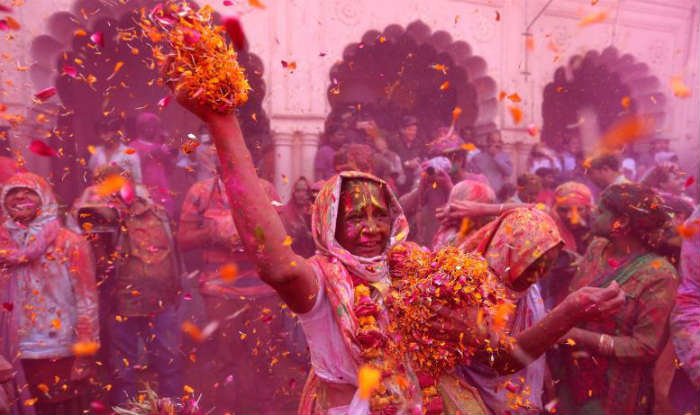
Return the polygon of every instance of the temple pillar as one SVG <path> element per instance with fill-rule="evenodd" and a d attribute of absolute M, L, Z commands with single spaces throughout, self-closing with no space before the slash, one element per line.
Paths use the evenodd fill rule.
<path fill-rule="evenodd" d="M 309 181 L 313 182 L 317 179 L 314 176 L 314 163 L 319 141 L 319 134 L 310 132 L 301 134 L 300 168 L 299 175 L 306 177 Z"/>
<path fill-rule="evenodd" d="M 293 133 L 279 132 L 272 137 L 275 144 L 275 169 L 274 184 L 280 197 L 282 202 L 286 202 L 289 198 L 291 185 L 290 180 L 293 173 L 293 153 L 292 149 L 293 139 Z"/>

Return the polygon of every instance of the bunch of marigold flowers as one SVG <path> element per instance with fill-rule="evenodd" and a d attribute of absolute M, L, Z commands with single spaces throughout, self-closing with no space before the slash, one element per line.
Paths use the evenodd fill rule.
<path fill-rule="evenodd" d="M 220 112 L 230 112 L 247 101 L 250 88 L 243 68 L 239 65 L 236 50 L 225 40 L 223 27 L 214 25 L 212 18 L 212 9 L 209 5 L 195 10 L 188 2 L 168 2 L 157 4 L 147 15 L 144 10 L 139 23 L 143 34 L 151 43 L 153 56 L 164 68 L 164 82 L 173 85 L 176 93 L 183 91 L 188 94 L 189 98 Z"/>
<path fill-rule="evenodd" d="M 392 278 L 392 290 L 387 301 L 391 317 L 391 330 L 398 339 L 397 344 L 402 354 L 410 357 L 414 369 L 437 376 L 454 368 L 458 364 L 467 363 L 479 351 L 489 352 L 495 350 L 500 342 L 508 341 L 507 324 L 514 307 L 508 296 L 504 287 L 490 270 L 485 259 L 477 254 L 465 253 L 453 247 L 448 247 L 432 253 L 409 242 L 393 247 L 388 257 Z M 450 324 L 450 316 L 459 314 L 466 326 L 457 338 L 453 330 L 440 330 Z"/>

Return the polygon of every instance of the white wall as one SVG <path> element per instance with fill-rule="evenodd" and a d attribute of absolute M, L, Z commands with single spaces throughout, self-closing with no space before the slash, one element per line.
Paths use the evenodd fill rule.
<path fill-rule="evenodd" d="M 456 40 L 465 40 L 473 49 L 473 54 L 483 57 L 489 63 L 489 75 L 499 83 L 499 89 L 518 93 L 522 97 L 525 120 L 519 127 L 514 127 L 503 107 L 496 122 L 503 128 L 505 141 L 516 142 L 527 140 L 522 128 L 531 123 L 541 125 L 542 88 L 551 80 L 554 70 L 574 55 L 612 45 L 646 63 L 661 81 L 663 90 L 669 98 L 668 118 L 664 128 L 688 165 L 697 166 L 700 127 L 698 63 L 698 0 L 600 0 L 594 8 L 589 0 L 554 0 L 532 27 L 536 48 L 529 54 L 525 68 L 524 29 L 548 1 L 544 0 L 345 0 L 267 0 L 265 9 L 251 9 L 245 0 L 239 0 L 234 6 L 226 7 L 219 1 L 211 2 L 222 14 L 243 13 L 241 19 L 253 51 L 264 60 L 267 88 L 266 106 L 278 144 L 278 164 L 277 185 L 282 195 L 287 195 L 290 183 L 300 174 L 310 174 L 317 137 L 329 108 L 326 96 L 329 69 L 341 56 L 346 45 L 358 41 L 367 30 L 381 30 L 389 24 L 406 25 L 420 18 L 434 30 L 446 30 Z M 14 13 L 24 27 L 11 42 L 3 42 L 0 51 L 9 53 L 13 59 L 3 59 L 0 75 L 14 81 L 15 87 L 5 87 L 0 100 L 16 108 L 30 104 L 32 90 L 25 73 L 17 71 L 15 61 L 25 67 L 29 62 L 28 46 L 34 36 L 41 34 L 46 18 L 55 11 L 70 9 L 71 0 L 29 0 Z M 669 78 L 680 73 L 694 92 L 690 99 L 681 100 L 672 96 Z M 608 18 L 602 23 L 583 28 L 577 24 L 583 15 L 596 10 L 608 10 Z M 282 67 L 281 60 L 297 62 L 297 70 L 292 73 Z M 551 39 L 558 45 L 558 55 L 546 46 Z M 528 145 L 513 145 L 522 153 Z M 529 77 L 522 73 L 527 68 Z"/>

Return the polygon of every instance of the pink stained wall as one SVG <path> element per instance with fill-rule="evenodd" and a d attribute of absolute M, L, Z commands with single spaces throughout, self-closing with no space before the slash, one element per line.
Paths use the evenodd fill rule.
<path fill-rule="evenodd" d="M 660 82 L 660 88 L 668 97 L 666 122 L 661 127 L 663 134 L 671 138 L 673 148 L 681 154 L 683 164 L 694 173 L 698 170 L 700 119 L 698 64 L 698 2 L 691 0 L 600 0 L 595 7 L 587 0 L 557 0 L 543 10 L 546 0 L 388 0 L 381 2 L 369 0 L 267 0 L 265 9 L 251 8 L 246 1 L 240 0 L 228 7 L 217 1 L 212 3 L 223 14 L 239 14 L 253 51 L 264 60 L 267 91 L 266 108 L 272 119 L 272 128 L 277 140 L 277 164 L 276 185 L 284 197 L 296 175 L 307 174 L 313 160 L 314 147 L 329 108 L 326 96 L 329 69 L 342 55 L 343 50 L 349 43 L 358 42 L 365 32 L 372 29 L 381 30 L 389 24 L 406 25 L 420 18 L 434 31 L 445 30 L 456 40 L 465 40 L 473 49 L 473 53 L 487 60 L 490 75 L 498 84 L 500 90 L 518 93 L 523 99 L 524 122 L 515 126 L 505 108 L 500 108 L 496 122 L 503 130 L 504 138 L 522 166 L 527 150 L 534 140 L 524 132 L 528 124 L 541 125 L 542 88 L 551 80 L 555 69 L 568 61 L 571 56 L 613 45 L 622 53 L 631 53 L 638 61 L 646 63 Z M 2 78 L 12 80 L 13 86 L 4 85 L 0 99 L 14 110 L 34 118 L 36 114 L 25 109 L 32 106 L 29 92 L 35 90 L 25 72 L 18 71 L 16 67 L 29 64 L 28 46 L 33 37 L 41 34 L 46 17 L 56 11 L 70 9 L 71 1 L 34 0 L 16 9 L 15 17 L 24 27 L 8 42 L 1 42 L 0 51 L 11 56 L 2 61 Z M 673 97 L 669 79 L 680 74 L 693 93 L 687 100 Z M 584 27 L 578 24 L 584 16 L 601 12 L 607 13 L 603 22 Z M 540 11 L 542 15 L 530 26 L 535 48 L 526 48 L 523 33 Z M 41 132 L 25 126 L 20 137 L 26 140 Z M 297 71 L 290 72 L 282 67 L 281 60 L 297 62 Z M 30 163 L 41 169 L 41 161 L 29 156 Z"/>

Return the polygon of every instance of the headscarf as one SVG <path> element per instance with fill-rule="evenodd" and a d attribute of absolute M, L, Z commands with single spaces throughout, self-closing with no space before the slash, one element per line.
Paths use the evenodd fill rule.
<path fill-rule="evenodd" d="M 58 208 L 53 192 L 49 184 L 40 176 L 30 173 L 18 173 L 7 180 L 0 194 L 0 203 L 5 220 L 2 227 L 2 247 L 4 252 L 0 260 L 5 267 L 0 274 L 0 291 L 3 303 L 12 305 L 19 296 L 18 280 L 25 278 L 21 275 L 37 272 L 37 268 L 61 266 L 57 261 L 39 261 L 48 248 L 56 239 L 61 227 L 57 216 Z M 19 353 L 18 322 L 18 311 L 2 310 L 0 317 L 0 334 L 2 350 L 0 351 L 13 365 L 16 372 L 15 383 L 21 386 L 27 384 L 21 364 L 17 360 Z M 9 216 L 5 206 L 5 198 L 10 191 L 18 188 L 28 188 L 37 193 L 41 200 L 41 207 L 38 216 L 26 226 L 17 223 Z M 28 388 L 21 388 L 21 395 L 18 402 L 20 413 L 25 414 L 33 413 L 32 408 L 21 407 L 28 392 Z"/>
<path fill-rule="evenodd" d="M 593 196 L 591 191 L 585 184 L 573 181 L 569 181 L 560 185 L 555 189 L 554 196 L 554 206 L 552 210 L 552 216 L 555 220 L 560 234 L 564 242 L 565 247 L 571 251 L 578 252 L 578 247 L 575 237 L 569 229 L 565 222 L 566 218 L 560 218 L 556 210 L 558 206 L 575 207 L 580 208 L 584 207 L 589 208 L 593 206 Z"/>
<path fill-rule="evenodd" d="M 483 255 L 496 275 L 509 287 L 532 264 L 548 251 L 563 242 L 554 221 L 546 212 L 531 208 L 517 208 L 504 213 L 497 219 L 483 227 L 469 238 L 461 247 L 469 252 L 476 252 Z M 469 366 L 460 369 L 462 375 L 478 388 L 485 403 L 495 415 L 525 413 L 532 413 L 533 409 L 542 410 L 541 398 L 544 382 L 545 358 L 541 356 L 520 371 L 508 376 L 499 376 L 491 369 L 476 362 Z M 512 293 L 517 301 L 509 333 L 514 336 L 534 325 L 544 317 L 545 313 L 544 305 L 537 284 L 533 284 L 529 289 L 521 293 Z M 519 410 L 513 407 L 509 397 L 514 394 L 529 401 L 532 408 Z M 509 383 L 517 392 L 511 393 L 504 387 Z M 529 387 L 529 395 L 524 394 Z"/>
<path fill-rule="evenodd" d="M 451 191 L 447 203 L 464 202 L 495 203 L 496 199 L 495 193 L 489 185 L 480 181 L 472 180 L 463 180 L 454 185 Z M 458 235 L 460 229 L 452 224 L 442 224 L 435 235 L 433 242 L 433 248 L 438 249 L 450 245 L 459 245 L 465 235 Z"/>
<path fill-rule="evenodd" d="M 396 197 L 385 182 L 370 174 L 354 171 L 344 171 L 328 180 L 319 192 L 312 209 L 312 234 L 318 251 L 310 261 L 323 286 L 332 309 L 344 343 L 350 356 L 358 367 L 363 363 L 362 350 L 357 338 L 358 320 L 353 311 L 355 281 L 361 280 L 371 287 L 373 300 L 381 306 L 391 284 L 386 255 L 391 246 L 406 239 L 408 232 L 408 224 L 406 218 Z M 390 239 L 384 252 L 379 256 L 367 258 L 354 255 L 339 244 L 335 237 L 342 185 L 347 180 L 365 180 L 373 182 L 384 188 L 392 221 Z M 367 413 L 367 400 L 360 399 L 357 392 L 350 403 L 351 413 Z M 384 308 L 377 317 L 377 323 L 386 330 L 388 326 L 388 314 Z M 383 381 L 388 389 L 400 394 L 398 386 L 391 376 Z M 352 383 L 352 379 L 347 380 Z"/>
<path fill-rule="evenodd" d="M 517 208 L 504 213 L 497 219 L 486 225 L 470 237 L 462 246 L 466 252 L 477 252 L 483 255 L 496 275 L 509 287 L 527 268 L 548 251 L 563 242 L 555 222 L 547 213 L 535 208 Z"/>
<path fill-rule="evenodd" d="M 388 273 L 385 254 L 371 258 L 360 257 L 353 255 L 339 244 L 335 238 L 340 199 L 341 188 L 344 182 L 350 180 L 365 180 L 377 183 L 385 189 L 392 222 L 390 237 L 387 249 L 396 243 L 405 240 L 408 234 L 408 224 L 406 218 L 396 197 L 385 182 L 370 174 L 354 171 L 345 171 L 333 177 L 326 182 L 317 197 L 312 209 L 312 232 L 315 244 L 320 254 L 328 258 L 333 258 L 343 264 L 347 270 L 355 276 L 370 282 L 376 282 L 387 277 Z"/>
<path fill-rule="evenodd" d="M 60 222 L 58 218 L 58 206 L 50 185 L 41 177 L 32 173 L 18 173 L 10 178 L 4 185 L 0 194 L 0 203 L 5 221 L 3 225 L 9 236 L 16 246 L 16 250 L 12 249 L 2 258 L 2 262 L 16 264 L 41 256 L 49 245 L 54 241 L 60 228 Z M 5 204 L 5 199 L 8 193 L 16 188 L 29 188 L 39 195 L 41 202 L 41 206 L 38 216 L 25 226 L 16 222 L 9 216 Z"/>

